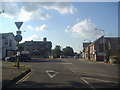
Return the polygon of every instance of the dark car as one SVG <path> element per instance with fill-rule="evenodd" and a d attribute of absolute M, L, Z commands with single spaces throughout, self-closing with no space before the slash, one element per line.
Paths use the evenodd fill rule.
<path fill-rule="evenodd" d="M 5 61 L 15 62 L 16 58 L 16 56 L 9 56 L 5 58 Z"/>
<path fill-rule="evenodd" d="M 31 57 L 29 55 L 25 54 L 20 54 L 19 56 L 19 60 L 22 62 L 26 62 L 31 60 Z"/>

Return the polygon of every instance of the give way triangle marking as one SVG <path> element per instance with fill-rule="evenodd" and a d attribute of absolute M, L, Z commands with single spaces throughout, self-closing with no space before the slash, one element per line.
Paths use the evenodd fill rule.
<path fill-rule="evenodd" d="M 46 70 L 46 72 L 50 78 L 52 78 L 56 76 L 59 72 L 52 70 Z"/>

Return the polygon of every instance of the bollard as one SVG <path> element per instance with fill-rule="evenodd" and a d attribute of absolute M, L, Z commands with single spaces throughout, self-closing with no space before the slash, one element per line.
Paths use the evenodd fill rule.
<path fill-rule="evenodd" d="M 19 56 L 17 59 L 17 67 L 19 70 Z"/>

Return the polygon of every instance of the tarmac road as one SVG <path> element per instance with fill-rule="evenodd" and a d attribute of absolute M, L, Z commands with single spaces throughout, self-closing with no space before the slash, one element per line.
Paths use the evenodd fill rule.
<path fill-rule="evenodd" d="M 88 88 L 92 90 L 94 90 L 97 88 L 118 88 L 118 66 L 116 65 L 107 64 L 100 62 L 95 62 L 87 61 L 80 59 L 73 59 L 49 60 L 34 59 L 30 62 L 26 62 L 24 63 L 31 67 L 32 71 L 32 72 L 28 74 L 28 75 L 11 87 L 12 88 Z"/>

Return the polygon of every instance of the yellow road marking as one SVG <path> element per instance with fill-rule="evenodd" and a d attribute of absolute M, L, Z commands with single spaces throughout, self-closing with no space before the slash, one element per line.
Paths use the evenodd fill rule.
<path fill-rule="evenodd" d="M 32 74 L 32 72 L 29 73 L 21 79 L 20 80 L 16 82 L 16 84 L 26 81 Z"/>

